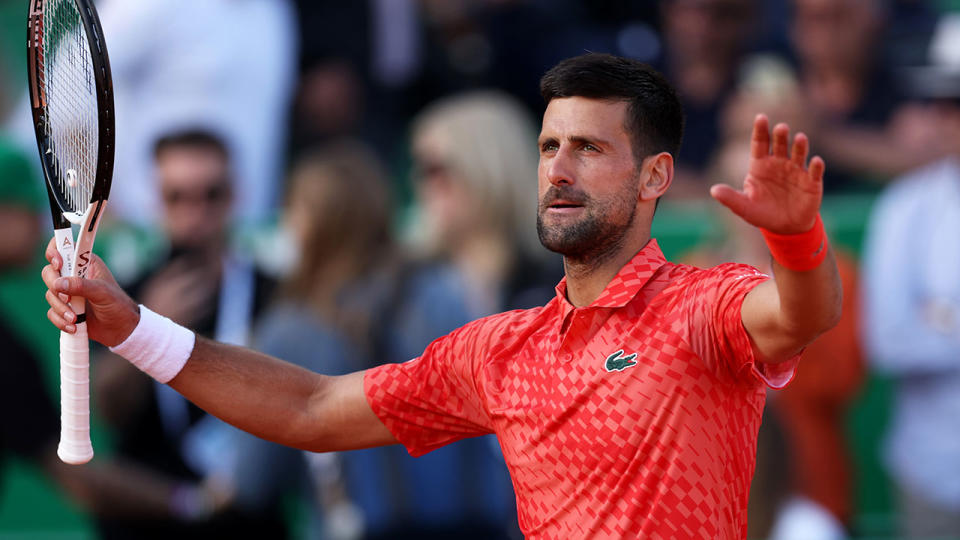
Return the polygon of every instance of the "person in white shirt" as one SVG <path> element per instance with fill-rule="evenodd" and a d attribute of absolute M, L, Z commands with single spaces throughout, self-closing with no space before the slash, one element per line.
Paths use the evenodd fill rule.
<path fill-rule="evenodd" d="M 960 14 L 942 17 L 931 43 L 931 65 L 907 71 L 905 79 L 912 85 L 913 93 L 929 102 L 919 109 L 930 144 L 944 145 L 948 156 L 899 178 L 877 199 L 868 225 L 863 254 L 864 337 L 866 349 L 877 371 L 891 378 L 895 386 L 895 398 L 883 455 L 898 490 L 904 536 L 909 538 L 954 537 L 960 530 L 960 240 L 960 47 Z"/>

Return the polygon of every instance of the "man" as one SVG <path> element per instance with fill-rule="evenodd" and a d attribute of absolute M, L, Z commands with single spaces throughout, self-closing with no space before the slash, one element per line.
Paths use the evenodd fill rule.
<path fill-rule="evenodd" d="M 4 351 L 0 366 L 0 408 L 11 412 L 0 419 L 0 485 L 4 481 L 9 456 L 15 456 L 36 466 L 82 509 L 99 519 L 155 519 L 182 520 L 199 518 L 196 508 L 186 508 L 174 502 L 185 499 L 205 503 L 210 514 L 218 511 L 224 497 L 202 485 L 180 481 L 147 468 L 116 460 L 100 460 L 89 467 L 77 468 L 63 463 L 56 455 L 60 424 L 56 403 L 48 391 L 43 368 L 44 355 L 36 340 L 28 339 L 34 333 L 15 323 L 24 316 L 21 304 L 30 294 L 9 294 L 13 288 L 33 290 L 33 284 L 27 284 L 27 270 L 33 267 L 42 235 L 41 214 L 48 211 L 48 201 L 27 157 L 5 138 L 0 135 L 0 229 L 6 232 L 4 242 L 0 243 L 0 285 L 3 289 L 0 305 L 0 350 Z M 19 492 L 13 492 L 11 500 L 17 498 Z"/>
<path fill-rule="evenodd" d="M 893 393 L 891 419 L 886 432 L 882 457 L 894 484 L 901 534 L 906 538 L 953 538 L 960 530 L 960 392 L 960 282 L 957 278 L 960 248 L 956 240 L 960 230 L 960 145 L 956 156 L 941 160 L 900 177 L 880 194 L 873 208 L 866 231 L 863 261 L 864 289 L 864 342 L 875 370 L 891 380 Z M 943 104 L 939 123 L 953 122 L 953 132 L 960 135 L 960 106 Z"/>
<path fill-rule="evenodd" d="M 893 393 L 891 417 L 884 440 L 883 460 L 894 483 L 901 536 L 908 538 L 956 537 L 960 528 L 960 329 L 960 282 L 957 271 L 960 260 L 960 111 L 960 58 L 955 44 L 960 38 L 960 13 L 944 15 L 931 39 L 928 64 L 904 72 L 913 96 L 926 102 L 913 108 L 918 124 L 927 132 L 924 138 L 946 149 L 947 155 L 899 177 L 876 198 L 866 229 L 862 262 L 864 310 L 863 339 L 874 369 L 890 379 Z"/>
<path fill-rule="evenodd" d="M 712 195 L 750 223 L 763 228 L 776 257 L 774 282 L 750 267 L 730 264 L 706 270 L 666 263 L 649 230 L 657 199 L 669 188 L 682 129 L 682 112 L 675 93 L 661 76 L 644 64 L 606 55 L 590 54 L 562 61 L 545 75 L 540 86 L 547 104 L 539 140 L 539 231 L 543 245 L 564 255 L 566 276 L 557 288 L 557 296 L 544 307 L 505 313 L 476 321 L 432 343 L 420 358 L 339 377 L 320 376 L 253 352 L 204 340 L 135 304 L 115 286 L 106 267 L 98 260 L 90 280 L 57 279 L 58 256 L 48 249 L 51 265 L 44 269 L 51 322 L 71 333 L 77 322 L 66 301 L 71 294 L 85 297 L 91 307 L 86 318 L 90 334 L 213 414 L 262 437 L 313 451 L 347 450 L 401 442 L 416 456 L 461 438 L 496 432 L 516 489 L 521 529 L 531 538 L 708 538 L 745 536 L 747 496 L 766 384 L 780 387 L 788 382 L 802 348 L 839 319 L 841 288 L 818 215 L 824 163 L 817 157 L 806 167 L 808 140 L 799 134 L 788 153 L 788 126 L 778 124 L 771 140 L 766 117 L 756 118 L 750 172 L 742 191 L 714 185 Z"/>
<path fill-rule="evenodd" d="M 274 283 L 230 248 L 229 230 L 233 203 L 233 157 L 222 137 L 207 128 L 191 128 L 165 134 L 154 143 L 155 178 L 163 209 L 163 233 L 170 247 L 164 256 L 126 289 L 151 309 L 202 335 L 230 343 L 245 344 L 256 315 L 268 303 Z M 105 538 L 150 538 L 223 536 L 245 531 L 275 538 L 285 536 L 285 527 L 279 506 L 279 496 L 269 496 L 264 488 L 255 498 L 243 495 L 251 490 L 237 486 L 233 459 L 241 446 L 234 438 L 248 437 L 210 417 L 167 387 L 157 384 L 117 356 L 105 353 L 96 363 L 94 385 L 101 412 L 117 432 L 117 452 L 125 460 L 189 485 L 201 481 L 236 493 L 238 498 L 220 515 L 210 517 L 203 507 L 188 498 L 175 503 L 198 515 L 188 523 L 162 516 L 152 521 L 99 519 L 99 534 Z M 230 452 L 210 444 L 218 440 L 229 440 Z M 276 447 L 295 455 L 293 450 Z M 278 476 L 286 471 L 271 471 Z"/>
<path fill-rule="evenodd" d="M 685 114 L 685 141 L 679 155 L 675 157 L 675 180 L 670 197 L 702 198 L 709 185 L 707 181 L 711 158 L 721 144 L 724 132 L 723 111 L 734 90 L 745 54 L 758 38 L 760 8 L 757 2 L 746 0 L 672 0 L 661 3 L 660 21 L 665 45 L 660 63 L 664 72 L 680 92 Z"/>

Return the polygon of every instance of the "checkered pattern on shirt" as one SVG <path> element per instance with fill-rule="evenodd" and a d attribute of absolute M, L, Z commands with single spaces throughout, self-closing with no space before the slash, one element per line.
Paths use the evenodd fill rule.
<path fill-rule="evenodd" d="M 756 436 L 765 399 L 764 384 L 781 388 L 791 377 L 798 359 L 776 366 L 755 364 L 750 340 L 741 323 L 740 308 L 747 291 L 768 278 L 749 266 L 728 264 L 705 270 L 665 262 L 655 241 L 651 241 L 612 281 L 593 305 L 576 309 L 565 300 L 565 280 L 557 286 L 557 297 L 542 308 L 504 313 L 476 321 L 432 343 L 420 358 L 406 363 L 381 366 L 366 372 L 364 389 L 374 412 L 413 456 L 420 455 L 461 438 L 496 432 L 516 490 L 520 526 L 528 538 L 745 538 L 748 490 L 754 467 Z M 603 367 L 608 356 L 622 349 L 625 356 L 637 352 L 636 365 L 610 373 Z"/>

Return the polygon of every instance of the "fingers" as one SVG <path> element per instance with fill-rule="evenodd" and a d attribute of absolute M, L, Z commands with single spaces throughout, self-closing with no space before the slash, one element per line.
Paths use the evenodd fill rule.
<path fill-rule="evenodd" d="M 69 322 L 75 322 L 76 316 L 73 312 L 69 304 L 69 300 L 65 301 L 61 298 L 63 294 L 59 295 L 53 291 L 48 290 L 45 295 L 45 298 L 50 307 L 60 314 Z"/>
<path fill-rule="evenodd" d="M 49 241 L 45 251 L 45 258 L 53 267 L 58 273 L 62 266 L 62 260 L 57 249 L 56 238 L 54 237 Z"/>
<path fill-rule="evenodd" d="M 802 168 L 805 166 L 809 148 L 809 141 L 807 137 L 804 133 L 797 133 L 794 138 L 793 147 L 791 153 L 790 158 L 797 166 Z"/>
<path fill-rule="evenodd" d="M 788 157 L 788 147 L 789 127 L 783 123 L 779 123 L 774 127 L 773 134 L 773 144 L 772 153 L 775 157 L 786 158 Z"/>
<path fill-rule="evenodd" d="M 61 277 L 58 269 L 54 268 L 52 263 L 49 265 L 44 266 L 41 272 L 41 276 L 45 285 L 49 289 L 54 289 L 54 283 Z"/>
<path fill-rule="evenodd" d="M 809 169 L 810 175 L 813 180 L 818 183 L 822 183 L 823 179 L 823 175 L 825 170 L 825 164 L 822 158 L 818 156 L 814 156 L 811 161 Z"/>
<path fill-rule="evenodd" d="M 76 330 L 76 326 L 64 319 L 62 315 L 53 308 L 52 307 L 48 310 L 47 315 L 48 319 L 58 328 L 62 331 L 73 334 Z"/>
<path fill-rule="evenodd" d="M 714 184 L 710 190 L 710 195 L 719 202 L 728 208 L 733 212 L 739 216 L 744 217 L 750 204 L 749 199 L 742 193 L 728 185 L 724 184 Z"/>
<path fill-rule="evenodd" d="M 58 271 L 54 269 L 52 264 L 44 267 L 41 273 L 43 280 L 48 289 L 45 295 L 46 300 L 50 306 L 48 314 L 48 318 L 62 330 L 73 332 L 73 330 L 66 330 L 64 326 L 71 325 L 76 321 L 76 316 L 69 304 L 71 298 L 69 294 L 61 292 L 61 287 L 57 286 L 58 281 L 62 279 Z"/>
<path fill-rule="evenodd" d="M 55 292 L 70 297 L 75 296 L 85 298 L 92 302 L 103 302 L 109 300 L 109 294 L 105 283 L 96 279 L 86 279 L 75 277 L 61 277 L 54 280 L 50 289 Z"/>
<path fill-rule="evenodd" d="M 48 318 L 60 329 L 69 333 L 73 333 L 76 329 L 75 325 L 77 317 L 73 309 L 65 302 L 61 301 L 56 293 L 48 290 L 45 297 L 50 307 L 47 314 Z"/>
<path fill-rule="evenodd" d="M 768 155 L 770 143 L 769 126 L 769 122 L 766 116 L 762 114 L 758 114 L 755 119 L 753 131 L 751 139 L 751 156 L 754 158 L 761 158 Z"/>
<path fill-rule="evenodd" d="M 779 123 L 773 128 L 771 149 L 771 137 L 768 126 L 769 122 L 766 116 L 761 114 L 756 117 L 751 143 L 751 156 L 757 159 L 765 157 L 771 154 L 776 157 L 789 159 L 803 169 L 809 152 L 809 139 L 804 133 L 797 133 L 794 138 L 792 149 L 790 149 L 789 140 L 790 131 L 788 125 L 784 123 Z"/>

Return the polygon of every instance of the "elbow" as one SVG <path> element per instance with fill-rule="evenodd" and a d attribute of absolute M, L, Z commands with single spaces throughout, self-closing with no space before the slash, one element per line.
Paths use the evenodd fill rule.
<path fill-rule="evenodd" d="M 785 360 L 795 355 L 815 341 L 821 336 L 838 325 L 842 316 L 842 309 L 838 301 L 836 306 L 823 310 L 818 317 L 809 317 L 781 323 L 782 346 L 778 349 L 782 353 L 778 356 Z"/>
<path fill-rule="evenodd" d="M 817 316 L 808 316 L 784 325 L 787 334 L 793 336 L 795 340 L 801 343 L 805 346 L 812 342 L 825 333 L 836 327 L 839 323 L 842 317 L 842 304 L 838 301 L 831 305 L 825 306 Z"/>
<path fill-rule="evenodd" d="M 321 452 L 329 450 L 331 434 L 327 428 L 331 423 L 327 417 L 331 410 L 330 401 L 330 387 L 327 376 L 320 376 L 311 391 L 293 412 L 289 430 L 282 444 L 302 450 L 313 452 Z"/>

